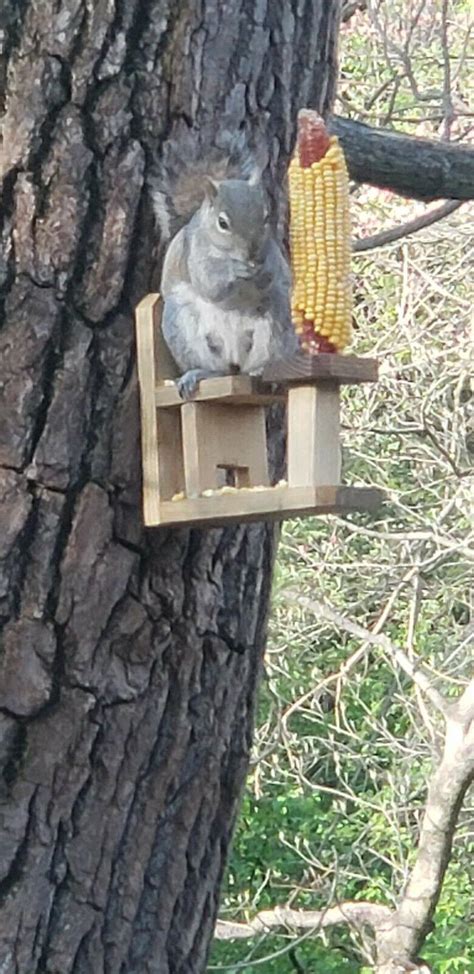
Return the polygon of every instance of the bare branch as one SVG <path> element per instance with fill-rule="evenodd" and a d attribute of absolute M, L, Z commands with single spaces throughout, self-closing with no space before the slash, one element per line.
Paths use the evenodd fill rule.
<path fill-rule="evenodd" d="M 470 723 L 474 722 L 474 679 L 472 679 L 461 696 L 452 706 L 451 715 L 452 720 L 457 721 L 463 725 L 467 730 Z"/>
<path fill-rule="evenodd" d="M 368 251 L 377 247 L 383 246 L 417 232 L 443 219 L 459 208 L 465 201 L 450 200 L 435 209 L 432 209 L 411 220 L 399 225 L 364 238 L 358 238 L 353 241 L 352 249 L 355 253 Z"/>
<path fill-rule="evenodd" d="M 465 200 L 474 198 L 474 149 L 468 146 L 406 136 L 390 130 L 373 128 L 363 123 L 333 115 L 328 122 L 330 131 L 338 136 L 344 149 L 351 178 L 360 183 L 367 183 L 391 190 L 407 197 L 428 200 L 442 199 Z"/>
<path fill-rule="evenodd" d="M 370 926 L 375 932 L 388 921 L 393 914 L 392 910 L 385 905 L 359 901 L 346 901 L 341 904 L 321 910 L 298 910 L 281 907 L 259 912 L 251 921 L 240 923 L 217 920 L 215 938 L 221 940 L 248 939 L 266 933 L 311 931 L 315 933 L 331 926 L 344 924 L 355 927 Z"/>
<path fill-rule="evenodd" d="M 452 124 L 455 118 L 455 114 L 451 90 L 451 73 L 450 56 L 448 34 L 448 16 L 449 0 L 443 0 L 441 14 L 441 43 L 443 55 L 443 95 L 442 99 L 444 116 L 442 137 L 444 141 L 449 141 L 451 134 L 451 130 Z"/>
<path fill-rule="evenodd" d="M 401 80 L 399 73 L 393 73 L 390 77 L 384 80 L 376 90 L 372 93 L 370 97 L 365 100 L 364 105 L 366 111 L 369 112 L 370 110 L 375 104 L 382 94 L 384 94 L 391 85 Z"/>
<path fill-rule="evenodd" d="M 396 913 L 396 919 L 381 936 L 378 945 L 379 959 L 386 962 L 398 956 L 413 958 L 421 947 L 431 927 L 431 922 L 441 891 L 445 873 L 449 862 L 456 824 L 465 794 L 474 777 L 474 746 L 470 725 L 459 724 L 459 707 L 469 715 L 474 707 L 474 679 L 453 709 L 454 718 L 447 721 L 445 745 L 442 761 L 430 782 L 425 812 L 423 818 L 415 863 L 406 889 Z"/>
<path fill-rule="evenodd" d="M 286 708 L 281 717 L 282 730 L 285 730 L 291 716 L 307 701 L 314 698 L 320 689 L 327 688 L 334 682 L 339 687 L 341 682 L 349 673 L 365 656 L 370 645 L 366 640 L 349 656 L 345 659 L 338 670 L 326 676 L 314 687 L 296 700 Z M 380 613 L 373 626 L 372 635 L 379 633 L 390 615 L 393 605 L 401 590 L 419 569 L 412 567 L 394 589 Z M 356 524 L 349 527 L 356 529 Z"/>
<path fill-rule="evenodd" d="M 344 616 L 322 602 L 318 602 L 298 595 L 289 591 L 286 596 L 292 601 L 308 609 L 320 618 L 324 618 L 360 639 L 366 642 L 379 647 L 387 653 L 426 695 L 437 709 L 446 717 L 448 710 L 448 705 L 445 699 L 432 685 L 428 677 L 419 669 L 417 664 L 410 659 L 404 651 L 383 634 L 375 634 Z"/>
<path fill-rule="evenodd" d="M 350 20 L 354 14 L 360 11 L 364 12 L 367 8 L 367 0 L 345 0 L 342 7 L 341 20 L 344 23 Z"/>

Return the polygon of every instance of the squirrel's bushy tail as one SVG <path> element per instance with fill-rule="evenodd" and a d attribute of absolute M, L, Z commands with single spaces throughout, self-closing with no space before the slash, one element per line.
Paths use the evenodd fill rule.
<path fill-rule="evenodd" d="M 154 166 L 149 176 L 149 187 L 155 215 L 162 240 L 169 240 L 188 221 L 204 201 L 206 178 L 221 181 L 227 179 L 242 179 L 250 182 L 260 179 L 264 165 L 250 145 L 244 131 L 233 133 L 226 131 L 220 133 L 215 145 L 204 152 L 192 132 L 188 130 L 172 141 L 164 144 L 161 160 Z"/>

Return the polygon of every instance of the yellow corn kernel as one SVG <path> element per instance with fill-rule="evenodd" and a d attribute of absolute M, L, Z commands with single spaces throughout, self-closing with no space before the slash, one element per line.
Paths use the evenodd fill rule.
<path fill-rule="evenodd" d="M 292 319 L 297 333 L 302 334 L 304 321 L 313 323 L 313 331 L 332 342 L 340 350 L 349 342 L 351 331 L 352 303 L 350 273 L 350 231 L 348 177 L 344 157 L 336 136 L 331 136 L 325 157 L 303 169 L 296 154 L 289 167 L 290 201 L 291 212 L 290 233 L 293 278 Z M 304 346 L 310 347 L 310 340 L 305 326 Z"/>

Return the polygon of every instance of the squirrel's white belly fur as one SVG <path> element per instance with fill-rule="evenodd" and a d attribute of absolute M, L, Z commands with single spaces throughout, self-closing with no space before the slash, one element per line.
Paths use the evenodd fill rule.
<path fill-rule="evenodd" d="M 270 313 L 262 314 L 223 309 L 199 296 L 191 284 L 183 283 L 174 287 L 166 299 L 163 332 L 178 367 L 183 370 L 197 368 L 234 371 L 240 370 L 245 373 L 258 374 L 270 360 L 275 350 L 275 326 Z M 183 335 L 187 340 L 181 341 Z"/>

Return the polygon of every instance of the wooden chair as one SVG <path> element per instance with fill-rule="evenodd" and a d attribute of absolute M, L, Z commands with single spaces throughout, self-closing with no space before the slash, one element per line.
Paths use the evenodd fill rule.
<path fill-rule="evenodd" d="M 193 401 L 181 401 L 174 382 L 178 372 L 160 332 L 161 306 L 159 294 L 150 294 L 141 301 L 136 310 L 137 355 L 141 411 L 144 525 L 214 525 L 237 521 L 261 520 L 372 509 L 379 505 L 383 493 L 375 488 L 340 486 L 341 459 L 339 405 L 339 386 L 377 380 L 377 361 L 354 356 L 323 354 L 314 357 L 302 354 L 267 368 L 261 381 L 244 375 L 203 380 Z M 288 480 L 273 487 L 269 485 L 264 407 L 288 399 Z"/>

